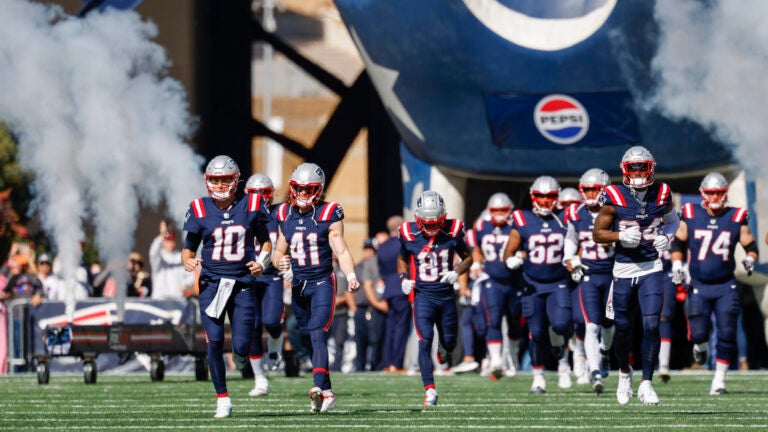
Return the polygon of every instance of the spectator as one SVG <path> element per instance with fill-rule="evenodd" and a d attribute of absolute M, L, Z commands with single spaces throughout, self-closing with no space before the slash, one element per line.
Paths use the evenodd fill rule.
<path fill-rule="evenodd" d="M 177 249 L 176 234 L 171 226 L 164 220 L 160 222 L 159 233 L 152 241 L 149 251 L 149 258 L 151 269 L 152 290 L 151 295 L 152 299 L 161 300 L 182 300 L 191 295 L 193 290 L 194 278 L 193 274 L 185 271 L 181 259 L 181 251 Z"/>
<path fill-rule="evenodd" d="M 29 299 L 29 304 L 33 307 L 38 307 L 42 299 L 42 284 L 35 274 L 31 271 L 29 258 L 23 254 L 16 254 L 11 257 L 8 262 L 9 276 L 8 282 L 0 294 L 0 300 L 5 300 L 20 299 L 24 298 Z M 14 358 L 18 358 L 22 356 L 24 352 L 23 348 L 25 345 L 29 346 L 30 340 L 22 340 L 22 328 L 25 324 L 25 320 L 26 311 L 23 307 L 12 310 L 13 328 L 13 354 Z M 19 367 L 17 371 L 21 371 L 24 369 Z"/>
<path fill-rule="evenodd" d="M 151 296 L 152 292 L 152 281 L 149 273 L 144 268 L 145 263 L 141 254 L 135 251 L 129 254 L 127 266 L 129 279 L 127 285 L 127 291 L 126 295 L 129 297 L 136 297 L 147 298 Z"/>
<path fill-rule="evenodd" d="M 366 365 L 370 364 L 370 371 L 379 370 L 381 361 L 384 324 L 388 306 L 386 301 L 380 299 L 376 287 L 383 284 L 379 275 L 378 264 L 376 258 L 377 243 L 375 239 L 366 239 L 363 244 L 362 260 L 356 264 L 355 273 L 359 276 L 362 283 L 362 289 L 355 293 L 354 297 L 357 310 L 355 314 L 355 338 L 357 350 L 355 365 L 357 371 L 362 372 L 366 370 Z M 388 234 L 384 232 L 385 236 L 384 241 L 388 238 Z"/>

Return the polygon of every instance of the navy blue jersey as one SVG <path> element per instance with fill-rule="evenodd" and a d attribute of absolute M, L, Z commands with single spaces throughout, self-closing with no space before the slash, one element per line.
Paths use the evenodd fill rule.
<path fill-rule="evenodd" d="M 515 210 L 513 213 L 514 229 L 518 231 L 521 239 L 521 249 L 528 254 L 523 266 L 523 273 L 535 281 L 544 282 L 551 282 L 558 281 L 568 278 L 568 272 L 562 264 L 564 244 L 566 229 L 558 217 L 553 214 L 543 218 L 528 210 Z"/>
<path fill-rule="evenodd" d="M 574 206 L 568 213 L 568 223 L 572 225 L 578 237 L 580 251 L 580 258 L 583 264 L 588 267 L 587 273 L 611 273 L 613 266 L 614 249 L 613 244 L 598 244 L 593 241 L 593 233 L 595 216 L 587 209 L 587 205 Z"/>
<path fill-rule="evenodd" d="M 278 236 L 278 229 L 279 231 L 277 220 L 276 211 L 279 204 L 269 206 L 270 215 L 270 219 L 267 224 L 267 228 L 271 242 L 272 242 L 273 246 L 276 245 Z M 271 264 L 262 274 L 254 279 L 267 283 L 271 283 L 273 277 L 278 273 L 278 269 Z M 254 237 L 254 243 L 255 255 L 258 257 L 261 251 L 261 245 L 259 242 L 258 238 Z"/>
<path fill-rule="evenodd" d="M 484 271 L 488 276 L 497 281 L 508 283 L 512 277 L 512 271 L 506 265 L 503 259 L 503 255 L 512 227 L 512 223 L 501 226 L 495 226 L 491 221 L 480 219 L 476 223 L 473 229 L 469 230 L 467 234 L 467 243 L 472 247 L 479 247 L 484 258 Z"/>
<path fill-rule="evenodd" d="M 423 296 L 439 300 L 444 300 L 454 295 L 454 289 L 452 285 L 440 282 L 442 275 L 447 272 L 452 270 L 456 253 L 463 254 L 469 251 L 464 239 L 465 235 L 463 221 L 456 219 L 446 219 L 444 227 L 438 234 L 432 237 L 425 237 L 415 222 L 407 222 L 401 225 L 399 232 L 399 238 L 401 246 L 400 254 L 406 261 L 410 263 L 411 273 L 410 277 L 416 281 L 414 291 L 416 296 Z"/>
<path fill-rule="evenodd" d="M 258 224 L 267 224 L 271 219 L 266 201 L 259 195 L 253 194 L 238 196 L 228 209 L 220 209 L 210 197 L 199 198 L 193 201 L 187 211 L 183 228 L 187 233 L 184 247 L 195 252 L 201 241 L 203 245 L 199 256 L 202 260 L 201 276 L 216 280 L 222 277 L 232 278 L 240 282 L 250 283 L 253 278 L 244 263 L 255 260 L 254 238 Z"/>
<path fill-rule="evenodd" d="M 657 182 L 648 187 L 643 202 L 638 201 L 632 194 L 631 190 L 622 184 L 617 184 L 605 187 L 599 198 L 602 203 L 613 205 L 616 213 L 612 229 L 616 231 L 622 231 L 637 226 L 642 234 L 640 242 L 636 247 L 632 248 L 625 247 L 618 241 L 615 246 L 615 261 L 621 263 L 634 263 L 654 261 L 659 258 L 659 254 L 653 244 L 656 235 L 660 234 L 660 227 L 663 222 L 663 217 L 671 200 L 672 195 L 670 187 L 666 184 Z"/>
<path fill-rule="evenodd" d="M 748 225 L 748 211 L 743 208 L 726 207 L 724 211 L 718 216 L 709 216 L 704 208 L 688 203 L 683 207 L 682 220 L 687 224 L 688 246 L 690 258 L 689 269 L 692 279 L 705 282 L 716 282 L 733 278 L 735 263 L 733 252 L 740 238 L 741 225 Z"/>
<path fill-rule="evenodd" d="M 329 241 L 330 225 L 345 218 L 341 205 L 335 202 L 328 202 L 322 201 L 315 205 L 313 210 L 303 215 L 288 203 L 280 204 L 275 211 L 279 227 L 289 246 L 288 252 L 290 256 L 294 280 L 319 280 L 328 277 L 332 272 L 332 251 Z"/>

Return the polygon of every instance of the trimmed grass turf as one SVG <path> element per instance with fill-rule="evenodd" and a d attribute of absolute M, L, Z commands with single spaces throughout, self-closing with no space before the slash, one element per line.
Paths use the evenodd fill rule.
<path fill-rule="evenodd" d="M 679 431 L 768 430 L 768 372 L 736 372 L 729 374 L 727 385 L 730 393 L 722 396 L 708 396 L 711 373 L 674 373 L 669 384 L 653 383 L 662 403 L 655 407 L 642 405 L 635 396 L 627 406 L 619 406 L 615 398 L 616 372 L 606 379 L 606 394 L 597 397 L 588 386 L 576 386 L 567 390 L 557 389 L 557 374 L 547 373 L 548 394 L 536 396 L 528 394 L 531 382 L 530 373 L 494 382 L 476 375 L 437 377 L 439 406 L 428 409 L 422 409 L 423 390 L 419 376 L 372 374 L 333 374 L 332 379 L 338 399 L 338 409 L 331 413 L 313 414 L 309 412 L 308 391 L 312 385 L 310 376 L 289 379 L 279 375 L 271 375 L 271 395 L 261 398 L 249 398 L 247 394 L 254 382 L 229 374 L 229 391 L 234 404 L 233 419 L 214 420 L 215 400 L 211 382 L 196 382 L 192 376 L 170 375 L 162 382 L 151 382 L 148 374 L 116 375 L 99 374 L 97 385 L 85 385 L 81 375 L 58 375 L 53 371 L 49 385 L 38 385 L 36 374 L 0 377 L 0 429 L 33 431 L 172 430 L 269 429 L 282 431 L 333 430 L 473 430 L 606 430 Z M 637 374 L 632 385 L 636 391 L 639 381 Z"/>

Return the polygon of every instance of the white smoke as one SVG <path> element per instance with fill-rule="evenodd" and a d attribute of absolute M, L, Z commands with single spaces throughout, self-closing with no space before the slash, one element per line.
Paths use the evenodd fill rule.
<path fill-rule="evenodd" d="M 115 265 L 120 279 L 124 280 L 125 259 L 132 248 L 140 204 L 156 206 L 165 201 L 169 213 L 180 223 L 191 199 L 204 193 L 200 170 L 201 160 L 184 141 L 193 133 L 183 86 L 167 76 L 168 61 L 164 49 L 151 40 L 157 35 L 156 25 L 141 19 L 135 12 L 110 11 L 90 14 L 84 19 L 68 16 L 59 8 L 18 0 L 0 0 L 0 117 L 19 138 L 21 165 L 34 174 L 35 209 L 39 213 L 43 226 L 55 241 L 65 277 L 71 278 L 81 259 L 80 242 L 84 239 L 83 220 L 92 221 L 102 258 Z M 118 288 L 125 284 L 118 280 Z"/>
<path fill-rule="evenodd" d="M 768 184 L 764 168 L 767 153 L 768 133 L 763 106 L 768 98 L 768 82 L 763 75 L 768 68 L 768 27 L 763 23 L 768 10 L 768 3 L 762 0 L 718 1 L 682 0 L 656 0 L 655 17 L 660 29 L 660 35 L 657 54 L 652 63 L 653 70 L 658 79 L 657 90 L 652 102 L 663 114 L 675 119 L 689 119 L 703 126 L 715 134 L 719 140 L 728 145 L 749 179 L 756 182 L 757 194 L 753 207 L 757 212 L 758 233 L 762 233 L 768 225 Z M 761 250 L 761 261 L 765 263 L 765 246 L 756 232 Z M 734 205 L 747 205 L 746 199 L 741 200 Z"/>

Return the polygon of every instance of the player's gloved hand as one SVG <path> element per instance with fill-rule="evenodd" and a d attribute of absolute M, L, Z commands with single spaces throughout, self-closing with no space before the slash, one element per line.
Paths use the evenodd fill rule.
<path fill-rule="evenodd" d="M 624 247 L 629 248 L 633 248 L 637 247 L 640 241 L 642 235 L 641 234 L 638 227 L 632 227 L 625 230 L 619 232 L 619 240 Z"/>
<path fill-rule="evenodd" d="M 356 293 L 359 290 L 360 284 L 354 272 L 353 272 L 346 275 L 348 286 L 347 285 L 347 290 L 352 293 Z"/>
<path fill-rule="evenodd" d="M 678 285 L 685 283 L 685 272 L 681 261 L 677 260 L 678 261 L 672 261 L 671 276 L 671 280 L 673 284 Z"/>
<path fill-rule="evenodd" d="M 751 275 L 754 269 L 755 261 L 752 257 L 748 255 L 743 261 L 742 259 L 742 264 L 744 268 L 747 272 L 748 276 L 752 276 Z"/>
<path fill-rule="evenodd" d="M 455 283 L 458 278 L 458 273 L 454 271 L 448 271 L 443 274 L 440 280 L 443 283 L 447 283 L 451 285 Z"/>
<path fill-rule="evenodd" d="M 584 272 L 584 267 L 581 262 L 580 257 L 574 256 L 570 259 L 570 263 L 572 270 L 570 273 L 571 279 L 575 282 L 579 282 L 582 280 Z"/>
<path fill-rule="evenodd" d="M 415 281 L 410 279 L 402 279 L 401 282 L 401 288 L 402 292 L 406 295 L 409 295 L 413 289 L 414 285 L 415 285 Z"/>
<path fill-rule="evenodd" d="M 666 235 L 662 234 L 656 236 L 653 243 L 655 247 L 660 254 L 665 251 L 669 249 L 670 245 L 670 238 Z"/>
<path fill-rule="evenodd" d="M 512 270 L 514 270 L 522 266 L 524 262 L 521 252 L 517 252 L 516 254 L 506 259 L 505 263 L 508 268 Z"/>

